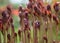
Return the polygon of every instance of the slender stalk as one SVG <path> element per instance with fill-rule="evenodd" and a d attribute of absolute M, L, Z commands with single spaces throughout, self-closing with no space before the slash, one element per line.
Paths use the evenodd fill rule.
<path fill-rule="evenodd" d="M 0 43 L 2 43 L 1 32 L 0 30 Z"/>

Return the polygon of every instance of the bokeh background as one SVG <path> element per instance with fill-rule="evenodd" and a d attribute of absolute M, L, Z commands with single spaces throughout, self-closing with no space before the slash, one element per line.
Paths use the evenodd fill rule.
<path fill-rule="evenodd" d="M 13 20 L 14 20 L 14 27 L 15 27 L 15 30 L 17 32 L 20 26 L 20 24 L 19 25 L 18 8 L 20 6 L 26 7 L 27 3 L 28 3 L 28 0 L 0 0 L 0 9 L 4 10 L 4 8 L 9 4 L 11 4 L 13 8 Z M 53 3 L 55 3 L 55 2 L 60 2 L 60 0 L 43 0 L 45 4 L 48 4 L 48 3 L 50 4 L 53 5 Z M 58 39 L 60 40 L 60 34 L 59 34 Z M 60 28 L 60 25 L 59 25 Z M 60 33 L 60 32 L 59 32 Z"/>

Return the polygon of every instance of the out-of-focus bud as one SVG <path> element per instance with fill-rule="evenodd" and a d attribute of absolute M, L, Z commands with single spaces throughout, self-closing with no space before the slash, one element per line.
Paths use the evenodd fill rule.
<path fill-rule="evenodd" d="M 56 15 L 53 15 L 53 19 L 56 23 L 58 26 L 59 22 L 59 21 Z"/>
<path fill-rule="evenodd" d="M 51 11 L 51 7 L 48 3 L 47 8 L 48 9 L 46 10 Z"/>
<path fill-rule="evenodd" d="M 28 31 L 28 36 L 27 36 L 30 40 L 30 33 Z"/>
<path fill-rule="evenodd" d="M 34 6 L 34 10 L 39 16 L 41 13 L 38 7 L 36 6 Z"/>
<path fill-rule="evenodd" d="M 35 28 L 41 29 L 40 28 L 40 22 L 36 20 L 35 23 Z"/>
<path fill-rule="evenodd" d="M 12 10 L 12 6 L 10 4 L 6 7 L 7 9 L 8 14 L 11 14 Z"/>
<path fill-rule="evenodd" d="M 29 2 L 32 2 L 34 0 L 29 0 Z"/>
<path fill-rule="evenodd" d="M 2 21 L 4 25 L 6 23 L 8 18 L 7 15 L 8 15 L 6 11 L 3 11 L 2 14 Z"/>
<path fill-rule="evenodd" d="M 23 10 L 21 5 L 20 7 L 19 5 L 19 11 L 22 11 Z"/>
<path fill-rule="evenodd" d="M 7 34 L 7 35 L 8 40 L 12 39 L 11 38 L 10 34 Z"/>
<path fill-rule="evenodd" d="M 59 3 L 55 3 L 53 7 L 56 12 L 60 11 L 59 10 Z"/>
<path fill-rule="evenodd" d="M 26 10 L 23 15 L 24 17 L 24 18 L 28 19 L 28 12 Z"/>
<path fill-rule="evenodd" d="M 17 37 L 17 33 L 15 31 L 14 36 Z"/>
<path fill-rule="evenodd" d="M 53 43 L 56 43 L 55 39 L 54 41 L 53 39 Z"/>
<path fill-rule="evenodd" d="M 18 29 L 18 34 L 21 38 L 21 32 L 23 31 L 19 30 Z"/>
<path fill-rule="evenodd" d="M 28 20 L 25 18 L 24 17 L 24 21 L 25 29 L 23 30 L 30 30 Z"/>
<path fill-rule="evenodd" d="M 48 43 L 48 40 L 45 34 L 43 37 L 43 38 L 46 42 L 47 43 Z"/>
<path fill-rule="evenodd" d="M 14 19 L 10 18 L 10 23 L 13 23 L 13 20 Z"/>
<path fill-rule="evenodd" d="M 27 6 L 28 9 L 32 9 L 34 7 L 32 5 L 34 4 L 30 3 L 27 5 Z"/>

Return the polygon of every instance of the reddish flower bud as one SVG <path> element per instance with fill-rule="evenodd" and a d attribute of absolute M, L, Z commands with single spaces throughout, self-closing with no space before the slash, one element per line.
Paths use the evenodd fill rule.
<path fill-rule="evenodd" d="M 22 11 L 23 10 L 21 5 L 20 7 L 19 5 L 19 11 Z"/>
<path fill-rule="evenodd" d="M 10 23 L 13 23 L 13 20 L 14 19 L 10 18 Z"/>
<path fill-rule="evenodd" d="M 39 21 L 35 21 L 35 28 L 40 28 L 40 22 Z"/>
<path fill-rule="evenodd" d="M 30 39 L 30 34 L 29 32 L 27 37 Z"/>
<path fill-rule="evenodd" d="M 18 35 L 21 36 L 21 32 L 23 31 L 19 30 L 18 31 Z"/>
<path fill-rule="evenodd" d="M 24 18 L 28 19 L 28 12 L 26 10 L 23 15 L 24 17 Z"/>
<path fill-rule="evenodd" d="M 51 11 L 51 6 L 49 5 L 47 5 L 47 10 L 50 11 Z"/>
<path fill-rule="evenodd" d="M 53 43 L 56 43 L 55 39 L 54 41 L 53 39 Z"/>
<path fill-rule="evenodd" d="M 10 34 L 7 35 L 8 40 L 12 39 L 11 38 Z"/>
<path fill-rule="evenodd" d="M 17 37 L 17 33 L 14 33 L 14 36 Z"/>
<path fill-rule="evenodd" d="M 59 22 L 58 19 L 55 14 L 54 16 L 53 14 L 53 19 L 56 23 L 58 26 Z"/>
<path fill-rule="evenodd" d="M 27 6 L 28 9 L 32 9 L 34 7 L 32 5 L 34 4 L 30 3 L 27 5 Z"/>
<path fill-rule="evenodd" d="M 32 2 L 34 0 L 29 0 L 29 2 Z"/>
<path fill-rule="evenodd" d="M 34 10 L 39 16 L 41 13 L 38 7 L 36 6 L 34 6 Z"/>
<path fill-rule="evenodd" d="M 12 11 L 12 7 L 13 6 L 9 5 L 5 8 L 7 8 L 7 11 L 9 15 L 10 15 Z"/>
<path fill-rule="evenodd" d="M 5 15 L 7 15 L 6 11 L 3 11 L 2 13 L 2 17 L 4 18 L 8 17 Z"/>
<path fill-rule="evenodd" d="M 46 42 L 47 43 L 48 43 L 48 40 L 45 34 L 43 37 L 43 38 Z"/>
<path fill-rule="evenodd" d="M 4 25 L 6 23 L 8 18 L 7 15 L 6 11 L 3 11 L 2 14 L 2 21 Z"/>

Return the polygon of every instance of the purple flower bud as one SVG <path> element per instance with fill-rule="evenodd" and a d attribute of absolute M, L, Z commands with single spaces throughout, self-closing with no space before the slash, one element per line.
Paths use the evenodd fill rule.
<path fill-rule="evenodd" d="M 27 5 L 28 10 L 29 9 L 32 9 L 32 5 L 34 4 L 30 3 Z"/>
<path fill-rule="evenodd" d="M 8 16 L 6 15 L 8 15 L 6 11 L 3 11 L 2 14 L 2 21 L 4 25 L 7 21 L 8 19 Z"/>
<path fill-rule="evenodd" d="M 5 18 L 6 18 L 6 13 L 7 15 L 6 11 L 3 11 L 2 13 L 2 17 Z"/>
<path fill-rule="evenodd" d="M 26 10 L 23 15 L 24 17 L 24 18 L 28 19 L 28 12 Z"/>
<path fill-rule="evenodd" d="M 59 4 L 57 3 L 56 2 L 54 6 L 53 6 L 55 11 L 58 12 L 59 10 Z"/>
<path fill-rule="evenodd" d="M 40 28 L 40 22 L 39 21 L 35 21 L 35 28 Z"/>
<path fill-rule="evenodd" d="M 49 5 L 47 5 L 47 10 L 51 11 L 51 6 Z"/>
<path fill-rule="evenodd" d="M 45 34 L 43 37 L 43 38 L 46 42 L 47 43 L 48 43 L 48 40 Z"/>

